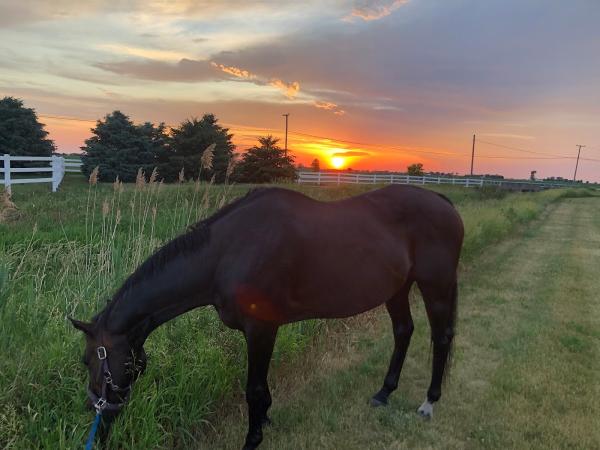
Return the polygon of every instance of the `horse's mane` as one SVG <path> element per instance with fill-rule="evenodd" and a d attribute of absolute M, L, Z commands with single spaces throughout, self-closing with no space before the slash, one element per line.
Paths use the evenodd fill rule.
<path fill-rule="evenodd" d="M 189 254 L 195 252 L 209 241 L 210 237 L 210 226 L 220 219 L 247 203 L 266 191 L 266 188 L 255 188 L 246 193 L 247 194 L 231 202 L 219 210 L 209 217 L 189 226 L 186 232 L 173 239 L 165 244 L 143 262 L 128 278 L 114 296 L 113 299 L 119 298 L 131 288 L 142 280 L 162 269 L 166 264 L 174 258 Z"/>

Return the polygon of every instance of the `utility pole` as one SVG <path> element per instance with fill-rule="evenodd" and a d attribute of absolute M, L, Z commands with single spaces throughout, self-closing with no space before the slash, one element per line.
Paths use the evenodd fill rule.
<path fill-rule="evenodd" d="M 288 119 L 290 114 L 288 113 L 284 114 L 281 115 L 285 117 L 285 156 L 287 156 L 288 148 Z"/>
<path fill-rule="evenodd" d="M 585 145 L 577 145 L 578 149 L 578 154 L 575 169 L 574 173 L 573 182 L 577 181 L 576 180 L 576 177 L 577 173 L 578 165 L 581 149 L 583 147 L 585 147 Z"/>
<path fill-rule="evenodd" d="M 473 137 L 472 146 L 472 153 L 471 164 L 470 175 L 473 176 L 474 155 L 475 151 L 475 142 L 476 136 L 474 133 Z"/>

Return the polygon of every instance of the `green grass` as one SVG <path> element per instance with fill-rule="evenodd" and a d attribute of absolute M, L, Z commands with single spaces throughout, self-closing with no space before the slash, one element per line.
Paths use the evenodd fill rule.
<path fill-rule="evenodd" d="M 166 185 L 125 186 L 116 190 L 110 185 L 88 186 L 81 177 L 67 177 L 59 193 L 50 194 L 46 186 L 15 186 L 13 199 L 19 209 L 18 217 L 7 223 L 0 223 L 0 345 L 4 354 L 0 365 L 0 447 L 25 449 L 46 448 L 74 448 L 83 444 L 91 419 L 90 413 L 84 409 L 86 374 L 80 362 L 83 341 L 66 320 L 68 315 L 85 320 L 102 308 L 108 298 L 132 270 L 161 243 L 183 231 L 187 225 L 209 215 L 226 202 L 245 193 L 250 186 Z M 117 448 L 188 448 L 207 427 L 206 421 L 223 409 L 222 405 L 239 391 L 245 371 L 245 355 L 242 336 L 224 327 L 212 309 L 204 308 L 189 313 L 161 327 L 149 339 L 146 346 L 149 356 L 148 370 L 135 387 L 130 404 L 114 426 L 111 441 Z M 471 189 L 443 188 L 443 192 L 455 202 L 465 222 L 466 230 L 464 264 L 477 259 L 490 244 L 508 237 L 515 229 L 539 216 L 549 204 L 562 197 L 586 194 L 583 190 L 504 195 Z M 274 367 L 283 367 L 300 359 L 314 336 L 325 333 L 329 326 L 318 320 L 283 327 L 279 336 L 274 356 Z M 377 186 L 312 187 L 288 185 L 321 200 L 333 200 L 357 194 Z M 565 348 L 580 348 L 582 333 L 575 329 L 561 338 Z M 336 423 L 334 417 L 324 417 L 325 422 Z"/>

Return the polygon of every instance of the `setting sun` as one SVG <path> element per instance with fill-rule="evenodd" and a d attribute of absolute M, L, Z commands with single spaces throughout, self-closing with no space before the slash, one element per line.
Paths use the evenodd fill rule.
<path fill-rule="evenodd" d="M 331 163 L 333 167 L 337 169 L 341 169 L 344 165 L 345 161 L 343 157 L 337 156 L 335 156 L 331 158 Z"/>

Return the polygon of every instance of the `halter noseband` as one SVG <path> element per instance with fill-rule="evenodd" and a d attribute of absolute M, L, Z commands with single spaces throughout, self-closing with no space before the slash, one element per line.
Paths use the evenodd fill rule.
<path fill-rule="evenodd" d="M 125 404 L 128 399 L 129 394 L 131 390 L 131 383 L 126 387 L 121 387 L 114 383 L 108 364 L 106 347 L 100 346 L 95 350 L 99 360 L 102 362 L 101 369 L 103 373 L 103 378 L 101 391 L 101 395 L 99 398 L 88 386 L 88 396 L 92 402 L 93 406 L 98 414 L 100 414 L 104 411 L 109 411 L 118 412 Z M 120 403 L 112 403 L 107 400 L 107 391 L 109 387 L 114 392 L 125 392 L 124 400 Z"/>

